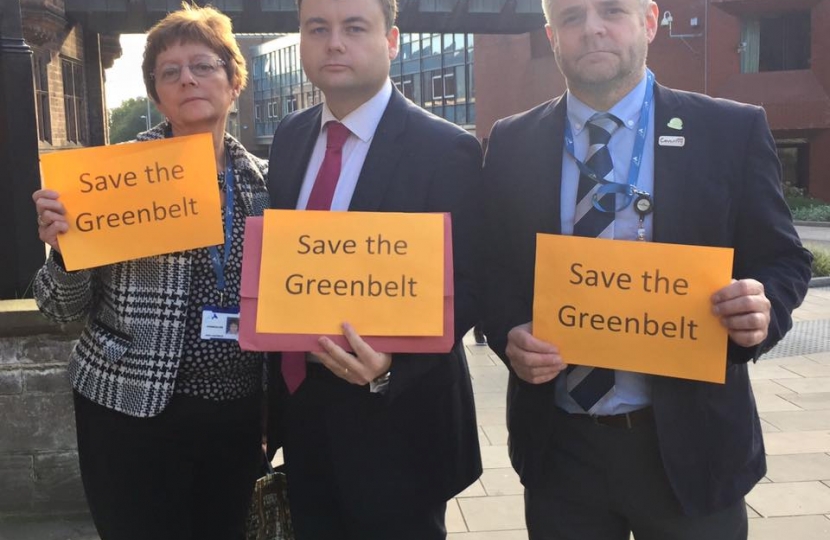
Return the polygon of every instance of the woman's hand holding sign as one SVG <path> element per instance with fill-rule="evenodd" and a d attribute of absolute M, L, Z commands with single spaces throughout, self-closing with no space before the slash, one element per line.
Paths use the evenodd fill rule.
<path fill-rule="evenodd" d="M 41 189 L 33 193 L 33 199 L 36 206 L 39 237 L 43 242 L 48 244 L 53 249 L 60 253 L 60 249 L 58 241 L 58 235 L 65 233 L 69 230 L 69 225 L 66 219 L 64 206 L 59 200 L 59 193 L 52 190 Z"/>
<path fill-rule="evenodd" d="M 758 345 L 766 339 L 770 322 L 770 315 L 771 303 L 765 295 L 763 284 L 753 279 L 733 280 L 731 284 L 712 294 L 712 312 L 719 317 L 723 326 L 727 328 L 731 340 L 738 345 L 745 347 L 750 347 Z"/>
<path fill-rule="evenodd" d="M 517 376 L 528 383 L 535 384 L 541 384 L 553 380 L 568 365 L 562 360 L 558 348 L 553 344 L 540 340 L 532 335 L 532 322 L 530 322 L 513 328 L 508 334 L 508 343 L 506 349 L 506 353 Z"/>
<path fill-rule="evenodd" d="M 390 354 L 376 352 L 361 338 L 350 324 L 343 323 L 343 333 L 353 350 L 354 354 L 348 352 L 326 337 L 321 337 L 319 342 L 326 352 L 313 353 L 331 372 L 350 383 L 362 386 L 368 384 L 389 371 L 392 359 Z"/>

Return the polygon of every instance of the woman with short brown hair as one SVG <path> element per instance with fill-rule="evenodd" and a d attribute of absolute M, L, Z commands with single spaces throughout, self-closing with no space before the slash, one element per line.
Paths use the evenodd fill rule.
<path fill-rule="evenodd" d="M 146 89 L 167 120 L 136 138 L 140 141 L 212 132 L 218 176 L 217 184 L 223 203 L 224 245 L 144 258 L 87 270 L 67 272 L 60 253 L 59 235 L 69 230 L 65 210 L 57 192 L 42 189 L 35 193 L 40 238 L 54 248 L 35 281 L 35 296 L 42 313 L 59 323 L 86 318 L 87 324 L 70 358 L 69 372 L 74 391 L 79 460 L 86 495 L 96 527 L 103 540 L 232 540 L 240 539 L 253 486 L 262 464 L 261 421 L 263 355 L 241 351 L 233 333 L 212 340 L 204 337 L 203 317 L 212 314 L 238 318 L 242 234 L 246 216 L 261 215 L 269 200 L 265 189 L 267 163 L 251 155 L 224 130 L 229 110 L 245 84 L 247 72 L 227 16 L 211 8 L 185 6 L 158 23 L 148 34 L 143 67 Z"/>

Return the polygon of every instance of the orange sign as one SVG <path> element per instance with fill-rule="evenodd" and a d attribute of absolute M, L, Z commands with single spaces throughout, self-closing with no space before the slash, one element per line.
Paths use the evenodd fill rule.
<path fill-rule="evenodd" d="M 61 252 L 68 271 L 88 268 L 144 257 L 223 243 L 223 231 L 213 146 L 211 133 L 160 140 L 81 149 L 48 154 L 41 157 L 41 167 L 44 187 L 58 192 L 65 207 L 70 230 L 59 238 Z"/>
<path fill-rule="evenodd" d="M 557 345 L 565 361 L 570 363 L 721 383 L 725 381 L 727 332 L 711 311 L 710 295 L 731 282 L 733 250 L 729 249 L 537 234 L 535 290 L 533 312 L 533 335 Z"/>
<path fill-rule="evenodd" d="M 350 322 L 360 334 L 370 336 L 439 336 L 443 334 L 444 264 L 444 215 L 438 214 L 383 213 L 269 210 L 264 214 L 262 251 L 256 331 L 261 333 L 324 334 L 342 334 L 342 322 Z"/>

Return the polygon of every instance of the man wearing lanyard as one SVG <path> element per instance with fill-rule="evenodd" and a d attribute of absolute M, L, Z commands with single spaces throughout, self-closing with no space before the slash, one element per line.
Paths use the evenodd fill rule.
<path fill-rule="evenodd" d="M 739 539 L 748 536 L 744 496 L 765 473 L 764 446 L 746 366 L 779 341 L 791 326 L 791 312 L 802 301 L 810 277 L 810 256 L 799 241 L 780 191 L 780 169 L 773 140 L 762 109 L 661 87 L 646 66 L 647 47 L 657 32 L 658 7 L 650 0 L 544 0 L 548 36 L 569 89 L 566 95 L 494 124 L 485 160 L 484 211 L 491 257 L 486 266 L 486 334 L 493 349 L 509 367 L 508 422 L 511 460 L 525 487 L 526 519 L 531 539 L 627 540 L 632 530 L 637 539 Z M 725 385 L 568 365 L 555 344 L 532 337 L 533 273 L 537 232 L 640 241 L 734 247 L 734 281 L 712 295 L 712 309 L 730 335 Z M 637 351 L 620 350 L 619 355 L 637 355 Z"/>

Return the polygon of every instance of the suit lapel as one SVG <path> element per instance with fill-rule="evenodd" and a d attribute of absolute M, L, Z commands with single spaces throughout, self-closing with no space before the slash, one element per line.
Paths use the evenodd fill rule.
<path fill-rule="evenodd" d="M 540 232 L 555 234 L 561 234 L 561 199 L 562 171 L 564 147 L 562 135 L 565 131 L 566 105 L 566 99 L 562 96 L 556 100 L 552 101 L 540 120 L 540 136 L 536 138 L 537 149 L 534 153 L 540 157 L 540 167 L 537 178 L 541 184 L 535 189 L 528 190 L 529 195 L 535 193 L 540 195 L 534 204 L 543 204 L 546 210 L 539 213 L 544 218 L 539 228 Z M 551 141 L 561 143 L 551 148 Z"/>
<path fill-rule="evenodd" d="M 385 193 L 390 183 L 394 178 L 395 169 L 402 155 L 404 147 L 402 135 L 405 130 L 409 106 L 405 99 L 394 87 L 389 102 L 376 130 L 366 157 L 349 207 L 350 211 L 379 211 Z"/>
<path fill-rule="evenodd" d="M 688 146 L 688 127 L 689 119 L 682 118 L 678 110 L 680 105 L 676 95 L 671 90 L 655 84 L 654 151 L 654 190 L 655 212 L 653 220 L 653 238 L 655 242 L 674 243 L 687 243 L 684 239 L 687 234 L 685 224 L 686 210 L 689 206 L 688 194 L 690 183 L 693 179 L 688 178 L 688 171 L 694 170 L 688 147 L 660 146 L 660 136 L 685 137 Z M 678 126 L 677 117 L 685 122 L 684 128 L 679 130 L 669 127 L 669 122 Z"/>
<path fill-rule="evenodd" d="M 322 106 L 317 106 L 295 120 L 299 123 L 294 127 L 295 132 L 291 134 L 291 140 L 296 141 L 296 147 L 292 146 L 292 151 L 282 153 L 288 157 L 279 176 L 285 180 L 276 185 L 277 191 L 275 200 L 277 208 L 288 209 L 295 209 L 309 161 L 319 134 L 322 111 Z"/>

